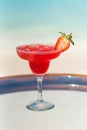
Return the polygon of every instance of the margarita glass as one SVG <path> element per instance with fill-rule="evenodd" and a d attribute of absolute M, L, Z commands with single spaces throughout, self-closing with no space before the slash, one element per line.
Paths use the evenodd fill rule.
<path fill-rule="evenodd" d="M 54 107 L 56 105 L 49 103 L 51 102 L 45 101 L 43 100 L 42 93 L 42 84 L 43 78 L 48 69 L 50 64 L 50 60 L 54 59 L 58 57 L 60 55 L 61 51 L 57 50 L 56 50 L 54 45 L 40 44 L 31 44 L 29 45 L 22 45 L 17 47 L 16 50 L 19 57 L 23 59 L 28 61 L 30 68 L 33 73 L 36 77 L 37 81 L 38 99 L 35 101 L 27 105 L 26 105 L 28 109 L 37 111 L 41 111 L 48 110 Z"/>

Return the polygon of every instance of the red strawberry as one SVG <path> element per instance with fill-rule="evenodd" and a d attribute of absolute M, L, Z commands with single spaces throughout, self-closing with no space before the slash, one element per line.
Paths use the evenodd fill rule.
<path fill-rule="evenodd" d="M 66 35 L 65 33 L 59 32 L 62 34 L 58 39 L 56 43 L 55 48 L 56 50 L 60 50 L 62 52 L 66 50 L 70 47 L 70 41 L 74 46 L 74 42 L 72 40 L 72 33 L 69 34 L 71 35 Z"/>

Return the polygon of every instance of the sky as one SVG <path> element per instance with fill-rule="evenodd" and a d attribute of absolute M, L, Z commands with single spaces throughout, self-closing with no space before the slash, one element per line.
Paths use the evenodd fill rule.
<path fill-rule="evenodd" d="M 0 43 L 1 49 L 8 49 L 10 48 L 15 49 L 15 48 L 17 45 L 26 43 L 31 42 L 55 42 L 56 39 L 59 34 L 60 31 L 68 33 L 71 32 L 75 35 L 75 38 L 81 39 L 85 39 L 83 44 L 86 44 L 87 24 L 87 0 L 0 0 Z"/>

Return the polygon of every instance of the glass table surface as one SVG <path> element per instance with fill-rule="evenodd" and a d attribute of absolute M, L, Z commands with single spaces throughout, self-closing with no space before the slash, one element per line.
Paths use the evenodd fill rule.
<path fill-rule="evenodd" d="M 53 109 L 46 111 L 42 111 L 38 112 L 29 110 L 26 108 L 26 104 L 30 102 L 31 100 L 35 100 L 37 97 L 37 93 L 36 80 L 34 76 L 30 75 L 25 75 L 15 76 L 0 78 L 0 130 L 26 130 L 24 129 L 39 130 L 59 130 L 87 130 L 87 120 L 86 122 L 87 116 L 87 77 L 86 75 L 66 74 L 49 74 L 44 77 L 43 86 L 43 98 L 55 104 L 55 106 Z"/>

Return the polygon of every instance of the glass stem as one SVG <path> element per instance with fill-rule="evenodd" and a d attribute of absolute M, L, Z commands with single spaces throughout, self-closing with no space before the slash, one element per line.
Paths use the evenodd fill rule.
<path fill-rule="evenodd" d="M 37 83 L 38 95 L 38 101 L 42 101 L 43 100 L 42 97 L 42 86 L 43 76 L 37 76 Z"/>

